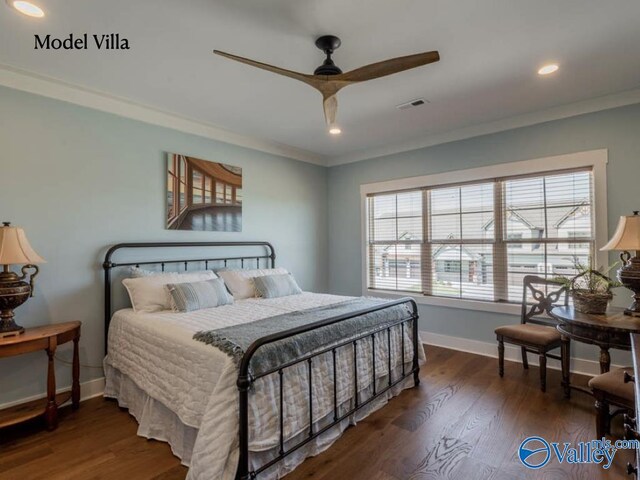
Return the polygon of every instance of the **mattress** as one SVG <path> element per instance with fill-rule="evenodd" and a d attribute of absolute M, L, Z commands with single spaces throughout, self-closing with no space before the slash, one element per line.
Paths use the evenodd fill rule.
<path fill-rule="evenodd" d="M 131 309 L 119 310 L 110 323 L 108 356 L 104 359 L 107 382 L 105 394 L 126 403 L 123 393 L 134 391 L 156 405 L 165 417 L 171 416 L 167 429 L 184 429 L 185 435 L 172 431 L 158 432 L 151 437 L 171 442 L 173 438 L 194 438 L 191 445 L 172 448 L 190 468 L 188 479 L 233 479 L 237 467 L 238 445 L 238 418 L 237 367 L 228 356 L 216 348 L 192 339 L 194 333 L 253 321 L 295 311 L 339 303 L 353 297 L 306 293 L 271 299 L 245 299 L 226 306 L 186 313 L 161 312 L 150 314 L 135 314 Z M 258 465 L 276 453 L 279 440 L 278 377 L 274 375 L 257 380 L 250 399 L 250 448 L 254 465 Z M 287 391 L 285 402 L 285 438 L 293 441 L 308 430 L 308 386 L 306 365 L 286 369 L 284 377 Z M 413 382 L 405 382 L 370 404 L 368 408 L 334 428 L 265 473 L 260 478 L 279 478 L 303 461 L 306 456 L 319 453 L 337 439 L 343 429 L 382 405 L 392 396 Z M 333 417 L 333 381 L 332 364 L 326 355 L 314 361 L 312 373 L 314 380 L 314 427 L 319 428 Z M 392 375 L 398 375 L 402 367 L 400 342 L 404 342 L 405 364 L 409 366 L 413 354 L 410 336 L 397 328 L 392 331 Z M 361 342 L 357 351 L 359 379 L 372 379 L 372 343 Z M 339 406 L 346 411 L 351 407 L 354 394 L 353 383 L 346 374 L 338 383 Z M 381 382 L 388 373 L 386 342 L 376 342 L 376 375 Z M 338 352 L 338 370 L 346 372 L 353 370 L 353 351 L 345 348 Z M 370 395 L 371 380 L 360 380 L 359 395 Z M 418 355 L 424 359 L 422 347 Z"/>

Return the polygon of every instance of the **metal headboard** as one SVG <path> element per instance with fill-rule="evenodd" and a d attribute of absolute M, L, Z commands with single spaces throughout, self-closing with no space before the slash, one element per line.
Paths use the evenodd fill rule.
<path fill-rule="evenodd" d="M 166 265 L 184 264 L 184 271 L 188 270 L 189 264 L 204 264 L 205 270 L 209 268 L 209 263 L 222 262 L 225 267 L 229 261 L 240 261 L 241 267 L 245 266 L 245 262 L 256 261 L 256 267 L 260 266 L 260 259 L 269 260 L 271 268 L 275 268 L 275 260 L 276 256 L 274 247 L 268 242 L 258 241 L 254 242 L 155 242 L 133 243 L 123 243 L 112 246 L 107 252 L 103 263 L 105 286 L 105 301 L 104 306 L 105 336 L 104 343 L 106 356 L 108 339 L 108 332 L 112 314 L 112 284 L 111 273 L 114 268 L 123 267 L 138 267 L 143 265 L 148 266 L 153 265 L 160 266 L 163 272 Z M 124 263 L 116 263 L 111 260 L 113 256 L 118 250 L 133 249 L 176 248 L 202 248 L 205 247 L 265 247 L 267 255 L 234 256 L 228 257 L 211 257 L 195 259 L 183 259 L 128 261 Z"/>

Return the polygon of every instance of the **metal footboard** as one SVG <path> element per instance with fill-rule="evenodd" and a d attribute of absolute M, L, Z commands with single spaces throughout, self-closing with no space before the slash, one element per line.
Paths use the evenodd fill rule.
<path fill-rule="evenodd" d="M 410 298 L 401 298 L 381 305 L 334 317 L 296 328 L 263 337 L 255 341 L 246 351 L 241 361 L 237 383 L 239 394 L 239 462 L 235 480 L 244 480 L 253 479 L 266 470 L 315 439 L 376 399 L 413 374 L 415 387 L 419 385 L 418 349 L 419 345 L 417 304 Z M 257 351 L 263 346 L 320 328 L 341 322 L 374 312 L 391 308 L 403 304 L 409 304 L 411 311 L 410 315 L 391 324 L 386 324 L 343 342 L 306 355 L 257 375 L 250 375 L 250 363 Z M 278 455 L 255 470 L 251 470 L 249 454 L 249 393 L 254 383 L 259 379 L 276 373 L 279 379 L 279 451 Z M 309 432 L 300 441 L 285 448 L 284 421 L 284 370 L 300 363 L 307 363 L 309 415 Z M 313 405 L 314 405 L 312 367 L 314 358 L 332 352 L 333 378 L 333 421 L 318 430 L 314 430 Z M 338 373 L 336 362 L 337 350 L 350 344 L 353 344 L 353 371 L 354 391 L 353 406 L 345 413 L 339 414 L 337 383 Z M 363 401 L 358 394 L 358 343 L 371 337 L 372 347 L 372 395 Z M 376 335 L 384 337 L 385 330 L 388 350 L 388 380 L 383 388 L 378 391 L 376 372 Z M 392 378 L 391 330 L 399 327 L 401 331 L 400 344 L 401 372 L 397 378 Z M 405 366 L 404 337 L 406 328 L 412 328 L 413 356 L 412 365 L 408 372 Z"/>

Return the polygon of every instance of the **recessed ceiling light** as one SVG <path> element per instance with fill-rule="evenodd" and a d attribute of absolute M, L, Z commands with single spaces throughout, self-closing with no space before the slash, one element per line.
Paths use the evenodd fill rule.
<path fill-rule="evenodd" d="M 541 75 L 547 75 L 556 72 L 559 68 L 560 67 L 556 64 L 549 64 L 542 67 L 538 70 L 538 74 Z"/>
<path fill-rule="evenodd" d="M 45 16 L 44 12 L 41 8 L 34 4 L 26 1 L 20 0 L 7 0 L 7 3 L 13 7 L 22 14 L 32 17 L 40 18 Z"/>
<path fill-rule="evenodd" d="M 333 126 L 329 129 L 329 133 L 333 135 L 337 135 L 341 134 L 341 129 L 337 126 Z"/>

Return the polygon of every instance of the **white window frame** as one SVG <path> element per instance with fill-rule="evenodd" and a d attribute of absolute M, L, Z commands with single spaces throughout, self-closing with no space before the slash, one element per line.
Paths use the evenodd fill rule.
<path fill-rule="evenodd" d="M 593 173 L 593 196 L 596 255 L 595 262 L 597 266 L 608 266 L 608 252 L 600 252 L 599 247 L 607 242 L 608 237 L 607 208 L 607 177 L 606 166 L 608 162 L 608 149 L 600 149 L 528 160 L 506 163 L 442 173 L 364 184 L 360 185 L 361 209 L 361 247 L 362 269 L 361 275 L 363 295 L 373 295 L 385 298 L 412 297 L 420 304 L 510 314 L 519 314 L 521 307 L 516 304 L 419 295 L 402 292 L 393 292 L 368 288 L 367 282 L 369 268 L 367 252 L 367 195 L 402 190 L 416 189 L 425 187 L 486 180 L 511 176 L 548 173 L 558 170 L 581 168 L 591 168 Z"/>

